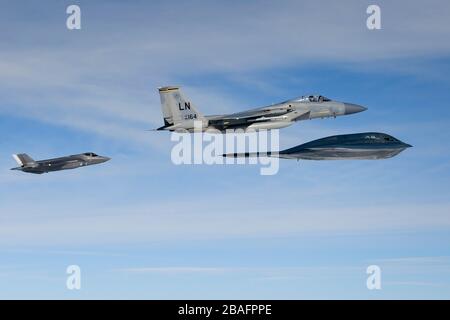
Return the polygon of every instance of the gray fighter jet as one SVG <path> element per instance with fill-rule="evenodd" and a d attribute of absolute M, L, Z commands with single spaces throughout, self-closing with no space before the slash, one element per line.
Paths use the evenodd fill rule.
<path fill-rule="evenodd" d="M 10 170 L 19 170 L 24 172 L 37 174 L 41 174 L 54 171 L 73 169 L 85 166 L 98 164 L 103 163 L 111 159 L 110 158 L 101 156 L 91 152 L 86 153 L 58 158 L 38 161 L 33 160 L 31 157 L 26 154 L 14 154 L 13 157 L 20 166 L 20 167 L 13 168 Z"/>
<path fill-rule="evenodd" d="M 297 121 L 311 119 L 334 117 L 352 114 L 365 111 L 365 107 L 356 104 L 333 101 L 321 95 L 307 95 L 268 106 L 237 113 L 224 115 L 206 116 L 202 115 L 196 108 L 193 103 L 185 98 L 178 87 L 170 86 L 159 88 L 164 125 L 156 130 L 183 131 L 205 131 L 209 129 L 213 129 L 224 132 L 228 129 L 250 129 L 254 130 L 283 128 L 291 125 Z"/>
<path fill-rule="evenodd" d="M 335 160 L 354 159 L 373 160 L 390 158 L 397 155 L 404 150 L 412 146 L 384 133 L 368 132 L 366 133 L 361 133 L 331 136 L 316 140 L 288 149 L 278 152 L 256 153 L 238 153 L 222 155 L 228 157 L 255 157 L 262 156 L 277 157 L 286 159 L 323 160 Z"/>

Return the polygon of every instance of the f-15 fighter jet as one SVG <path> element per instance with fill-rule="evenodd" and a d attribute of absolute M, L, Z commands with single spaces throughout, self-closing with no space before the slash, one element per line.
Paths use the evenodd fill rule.
<path fill-rule="evenodd" d="M 73 169 L 85 166 L 98 164 L 103 163 L 111 159 L 110 158 L 101 156 L 91 152 L 86 153 L 58 158 L 38 161 L 33 160 L 31 157 L 26 154 L 14 154 L 13 157 L 20 166 L 20 167 L 13 168 L 10 170 L 19 170 L 24 172 L 37 174 L 41 174 L 54 171 L 58 171 L 62 170 Z"/>
<path fill-rule="evenodd" d="M 242 112 L 224 115 L 205 116 L 199 112 L 193 103 L 184 97 L 179 87 L 171 86 L 159 88 L 164 125 L 156 130 L 183 131 L 205 131 L 209 129 L 214 129 L 224 132 L 228 129 L 251 129 L 255 130 L 268 129 L 277 129 L 287 127 L 300 120 L 333 117 L 352 114 L 364 111 L 368 108 L 356 104 L 334 101 L 321 95 L 309 95 L 296 98 L 272 105 Z M 199 128 L 193 124 L 200 124 Z"/>
<path fill-rule="evenodd" d="M 286 159 L 323 160 L 335 160 L 356 159 L 373 160 L 390 158 L 412 146 L 384 133 L 368 132 L 366 133 L 361 133 L 331 136 L 316 140 L 288 149 L 278 152 L 256 153 L 243 153 L 225 154 L 224 157 L 255 157 L 262 156 L 277 157 Z"/>

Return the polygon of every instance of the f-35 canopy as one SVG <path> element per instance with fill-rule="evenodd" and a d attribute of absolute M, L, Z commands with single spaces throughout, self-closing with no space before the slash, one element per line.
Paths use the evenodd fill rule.
<path fill-rule="evenodd" d="M 94 153 L 90 152 L 86 153 L 84 153 L 85 156 L 92 157 L 98 157 L 98 155 Z"/>

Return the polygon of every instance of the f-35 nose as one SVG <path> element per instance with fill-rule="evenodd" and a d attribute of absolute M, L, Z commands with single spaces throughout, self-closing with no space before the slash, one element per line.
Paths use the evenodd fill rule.
<path fill-rule="evenodd" d="M 367 110 L 367 108 L 356 104 L 348 103 L 344 103 L 345 107 L 345 115 L 352 114 L 360 112 Z"/>

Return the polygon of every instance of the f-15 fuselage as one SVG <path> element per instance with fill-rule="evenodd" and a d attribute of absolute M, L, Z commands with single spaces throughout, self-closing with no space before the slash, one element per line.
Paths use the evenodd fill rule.
<path fill-rule="evenodd" d="M 332 100 L 320 95 L 314 95 L 304 96 L 268 106 L 237 113 L 223 115 L 205 116 L 198 112 L 194 105 L 189 101 L 185 99 L 178 87 L 165 87 L 159 89 L 164 120 L 165 125 L 157 130 L 181 131 L 185 130 L 190 132 L 199 130 L 202 131 L 213 129 L 221 131 L 240 129 L 248 130 L 277 129 L 287 127 L 300 120 L 334 117 L 352 114 L 366 110 L 366 108 L 362 106 L 350 103 L 345 103 Z"/>
<path fill-rule="evenodd" d="M 215 116 L 207 117 L 209 126 L 222 131 L 228 129 L 241 128 L 257 130 L 264 129 L 277 129 L 286 127 L 292 125 L 295 121 L 323 118 L 335 117 L 343 115 L 348 115 L 366 110 L 366 108 L 358 105 L 333 101 L 321 96 L 309 96 L 295 99 L 269 106 L 229 115 Z"/>

